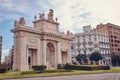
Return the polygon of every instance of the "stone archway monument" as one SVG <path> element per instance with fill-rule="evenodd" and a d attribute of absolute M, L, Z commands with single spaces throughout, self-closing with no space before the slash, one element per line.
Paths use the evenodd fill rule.
<path fill-rule="evenodd" d="M 64 32 L 59 32 L 59 23 L 57 21 L 57 17 L 55 21 L 54 18 L 54 11 L 51 9 L 50 8 L 47 19 L 44 16 L 44 12 L 43 14 L 39 14 L 39 20 L 35 15 L 35 20 L 33 22 L 34 26 L 33 28 L 26 26 L 25 25 L 25 19 L 23 18 L 22 17 L 19 21 L 15 20 L 14 25 L 14 29 L 10 30 L 14 33 L 14 55 L 13 70 L 30 70 L 32 65 L 47 65 L 48 68 L 56 68 L 58 64 L 63 64 L 72 62 L 71 61 L 71 46 L 70 48 L 71 40 L 71 34 L 68 30 L 66 34 L 62 33 Z"/>

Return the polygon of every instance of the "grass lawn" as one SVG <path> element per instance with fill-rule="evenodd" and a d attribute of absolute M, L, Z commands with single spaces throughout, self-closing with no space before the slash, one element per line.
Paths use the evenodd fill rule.
<path fill-rule="evenodd" d="M 85 74 L 90 74 L 103 73 L 115 73 L 113 72 L 117 73 L 115 72 L 120 72 L 120 68 L 113 68 L 110 70 L 100 70 L 88 71 L 78 70 L 74 70 L 70 72 L 56 72 L 48 73 L 44 73 L 30 74 L 20 74 L 25 71 L 11 72 L 9 72 L 1 74 L 0 75 L 0 79 L 7 78 L 15 78 L 28 77 L 42 76 L 57 76 L 68 75 L 72 75 Z"/>

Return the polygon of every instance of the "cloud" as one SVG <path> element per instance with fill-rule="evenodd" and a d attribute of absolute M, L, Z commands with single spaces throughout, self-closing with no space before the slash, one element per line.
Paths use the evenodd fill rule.
<path fill-rule="evenodd" d="M 65 30 L 69 30 L 69 29 L 74 32 L 75 32 L 76 28 L 81 30 L 83 25 L 86 25 L 91 24 L 94 28 L 97 24 L 101 23 L 105 23 L 109 22 L 120 25 L 120 18 L 119 20 L 120 14 L 119 16 L 120 12 L 119 5 L 120 5 L 120 1 L 118 0 L 93 0 L 95 1 L 87 0 L 73 0 L 75 1 L 69 0 L 51 0 L 53 1 L 49 1 L 49 5 L 53 5 L 50 7 L 54 9 L 56 14 L 59 18 L 58 18 L 60 23 L 61 23 L 62 26 L 61 27 Z"/>
<path fill-rule="evenodd" d="M 2 0 L 0 3 L 0 7 L 2 10 L 13 11 L 20 12 L 24 12 L 24 13 L 28 11 L 25 11 L 29 9 L 29 8 L 27 4 L 27 0 L 15 1 L 17 0 Z"/>
<path fill-rule="evenodd" d="M 10 11 L 7 13 L 6 11 L 6 16 L 4 16 L 5 19 L 10 18 L 17 18 L 21 16 L 22 18 L 22 16 L 26 18 L 28 19 L 26 20 L 33 20 L 33 17 L 34 15 L 39 13 L 40 12 L 45 12 L 46 15 L 47 13 L 50 8 L 54 9 L 54 10 L 55 17 L 58 17 L 58 20 L 61 25 L 60 26 L 61 29 L 67 31 L 67 30 L 71 30 L 72 32 L 76 32 L 76 28 L 81 30 L 82 28 L 82 26 L 91 24 L 94 28 L 97 24 L 101 23 L 105 23 L 110 22 L 115 24 L 120 25 L 120 8 L 119 10 L 120 1 L 118 0 L 93 0 L 95 1 L 87 0 L 73 0 L 75 1 L 69 0 L 34 0 L 36 1 L 28 0 L 23 0 L 19 1 L 13 0 L 2 0 L 1 4 L 0 2 L 0 7 L 5 13 L 5 10 Z M 13 13 L 15 15 L 12 15 L 12 11 Z"/>
<path fill-rule="evenodd" d="M 26 22 L 28 26 L 30 25 L 31 27 L 34 15 L 37 15 L 37 17 L 39 16 L 38 14 L 43 12 L 47 15 L 50 8 L 54 10 L 54 17 L 58 17 L 58 22 L 60 23 L 60 27 L 59 27 L 61 31 L 65 31 L 69 30 L 73 32 L 74 33 L 83 31 L 82 30 L 82 26 L 86 25 L 90 25 L 91 23 L 92 27 L 94 27 L 98 24 L 101 23 L 105 23 L 110 22 L 117 25 L 120 25 L 120 11 L 119 7 L 120 3 L 120 0 L 73 0 L 75 1 L 71 0 L 1 0 L 0 3 L 0 23 L 5 21 L 9 20 L 12 22 L 7 24 L 9 25 L 9 24 L 14 23 L 11 21 L 15 21 L 13 20 L 18 19 L 21 17 L 25 17 Z M 5 49 L 3 49 L 2 60 L 6 54 L 7 56 L 9 52 L 9 49 L 7 48 Z M 6 34 L 5 38 L 7 36 Z M 8 30 L 7 28 L 6 30 Z M 3 47 L 5 47 L 4 45 Z"/>

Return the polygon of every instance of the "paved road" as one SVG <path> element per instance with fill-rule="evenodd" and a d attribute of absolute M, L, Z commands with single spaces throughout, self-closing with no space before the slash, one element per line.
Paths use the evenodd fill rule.
<path fill-rule="evenodd" d="M 97 74 L 83 75 L 76 75 L 68 76 L 64 76 L 50 77 L 42 77 L 28 78 L 14 79 L 4 79 L 7 80 L 120 80 L 120 73 L 107 73 L 103 74 Z"/>

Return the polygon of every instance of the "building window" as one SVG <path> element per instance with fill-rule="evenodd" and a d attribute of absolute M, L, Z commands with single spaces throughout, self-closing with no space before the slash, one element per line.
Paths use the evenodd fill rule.
<path fill-rule="evenodd" d="M 91 38 L 89 38 L 89 41 L 91 41 Z"/>
<path fill-rule="evenodd" d="M 95 41 L 97 41 L 97 38 L 94 38 Z"/>
<path fill-rule="evenodd" d="M 112 38 L 113 38 L 113 35 L 109 36 Z"/>
<path fill-rule="evenodd" d="M 113 39 L 111 39 L 111 42 L 113 42 Z"/>
<path fill-rule="evenodd" d="M 74 45 L 71 45 L 71 50 L 75 49 L 74 48 Z"/>
<path fill-rule="evenodd" d="M 92 52 L 93 48 L 89 48 L 89 51 Z"/>
<path fill-rule="evenodd" d="M 115 44 L 115 47 L 117 47 L 117 44 Z"/>
<path fill-rule="evenodd" d="M 83 39 L 83 42 L 85 42 L 85 39 Z"/>
<path fill-rule="evenodd" d="M 87 43 L 90 45 L 92 45 L 94 43 L 90 41 L 90 42 Z"/>
<path fill-rule="evenodd" d="M 114 36 L 114 38 L 117 38 L 117 36 Z"/>
<path fill-rule="evenodd" d="M 118 51 L 120 51 L 120 48 L 118 48 Z"/>
<path fill-rule="evenodd" d="M 111 44 L 112 47 L 114 47 L 114 44 Z"/>
<path fill-rule="evenodd" d="M 114 51 L 112 54 L 113 55 L 115 55 Z"/>
<path fill-rule="evenodd" d="M 85 36 L 82 37 L 85 38 Z"/>
<path fill-rule="evenodd" d="M 95 48 L 98 48 L 98 44 L 95 44 Z"/>

